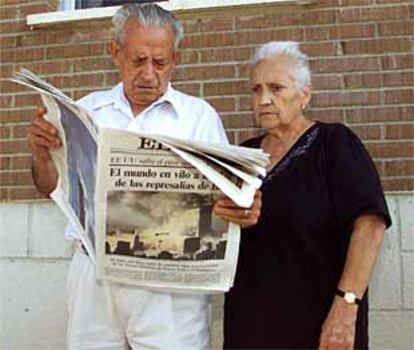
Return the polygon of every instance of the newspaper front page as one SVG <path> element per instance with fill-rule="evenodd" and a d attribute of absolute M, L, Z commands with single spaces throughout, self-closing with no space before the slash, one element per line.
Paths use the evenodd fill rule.
<path fill-rule="evenodd" d="M 222 194 L 218 187 L 189 163 L 158 141 L 111 129 L 103 129 L 101 135 L 103 142 L 99 143 L 99 165 L 97 185 L 97 231 L 105 233 L 98 235 L 97 245 L 98 277 L 117 282 L 135 283 L 142 286 L 165 288 L 176 290 L 207 291 L 225 291 L 232 285 L 237 261 L 239 238 L 239 226 L 225 221 L 214 215 L 212 208 L 216 199 Z"/>
<path fill-rule="evenodd" d="M 58 184 L 51 196 L 69 220 L 71 230 L 82 244 L 96 268 L 98 278 L 106 281 L 174 291 L 208 293 L 229 290 L 233 283 L 237 262 L 240 233 L 240 226 L 224 221 L 213 214 L 212 208 L 216 199 L 224 194 L 243 207 L 249 207 L 252 203 L 255 190 L 260 187 L 261 179 L 269 157 L 261 151 L 235 146 L 186 141 L 163 135 L 140 134 L 119 130 L 99 128 L 87 111 L 57 89 L 27 70 L 23 70 L 14 76 L 13 81 L 24 85 L 39 92 L 47 109 L 46 119 L 57 128 L 63 144 L 61 148 L 51 151 L 51 156 L 59 174 Z"/>

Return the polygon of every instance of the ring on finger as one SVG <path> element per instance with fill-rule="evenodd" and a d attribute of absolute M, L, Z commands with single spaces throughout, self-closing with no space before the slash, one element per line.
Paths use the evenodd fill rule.
<path fill-rule="evenodd" d="M 243 217 L 244 218 L 248 218 L 250 214 L 250 210 L 249 209 L 245 209 L 243 212 L 242 218 Z"/>

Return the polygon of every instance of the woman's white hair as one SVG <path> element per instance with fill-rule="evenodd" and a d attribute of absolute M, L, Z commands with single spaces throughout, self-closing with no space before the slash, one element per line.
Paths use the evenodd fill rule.
<path fill-rule="evenodd" d="M 177 49 L 183 37 L 183 28 L 181 23 L 172 13 L 155 4 L 136 4 L 126 4 L 117 10 L 112 19 L 115 32 L 115 39 L 119 44 L 123 44 L 124 36 L 124 28 L 126 23 L 129 18 L 136 18 L 143 27 L 163 27 L 170 25 L 175 34 L 174 48 Z"/>
<path fill-rule="evenodd" d="M 256 65 L 261 60 L 267 58 L 273 58 L 281 56 L 287 57 L 292 60 L 292 63 L 294 67 L 294 74 L 295 84 L 299 91 L 303 91 L 304 88 L 311 85 L 311 77 L 308 56 L 301 52 L 299 48 L 299 44 L 297 42 L 289 41 L 273 41 L 265 44 L 258 48 L 252 60 L 252 66 Z"/>

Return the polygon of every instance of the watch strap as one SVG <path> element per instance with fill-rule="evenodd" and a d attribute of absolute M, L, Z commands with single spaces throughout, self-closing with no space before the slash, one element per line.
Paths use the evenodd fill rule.
<path fill-rule="evenodd" d="M 348 303 L 352 304 L 360 305 L 362 300 L 360 298 L 356 297 L 356 295 L 354 292 L 344 291 L 340 289 L 336 288 L 335 291 L 335 295 L 336 295 L 342 298 Z M 349 294 L 347 293 L 352 294 L 353 298 L 353 302 L 350 302 L 348 301 L 346 295 Z"/>

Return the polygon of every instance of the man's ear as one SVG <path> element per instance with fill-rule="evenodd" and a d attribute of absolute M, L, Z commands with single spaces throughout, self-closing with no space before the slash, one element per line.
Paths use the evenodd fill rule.
<path fill-rule="evenodd" d="M 118 67 L 119 65 L 119 60 L 120 50 L 121 50 L 120 46 L 115 40 L 111 40 L 108 44 L 108 50 L 111 55 L 113 63 Z"/>
<path fill-rule="evenodd" d="M 311 99 L 312 91 L 312 86 L 310 85 L 306 85 L 308 86 L 305 86 L 301 94 L 302 105 L 304 109 L 305 108 L 309 103 Z"/>

